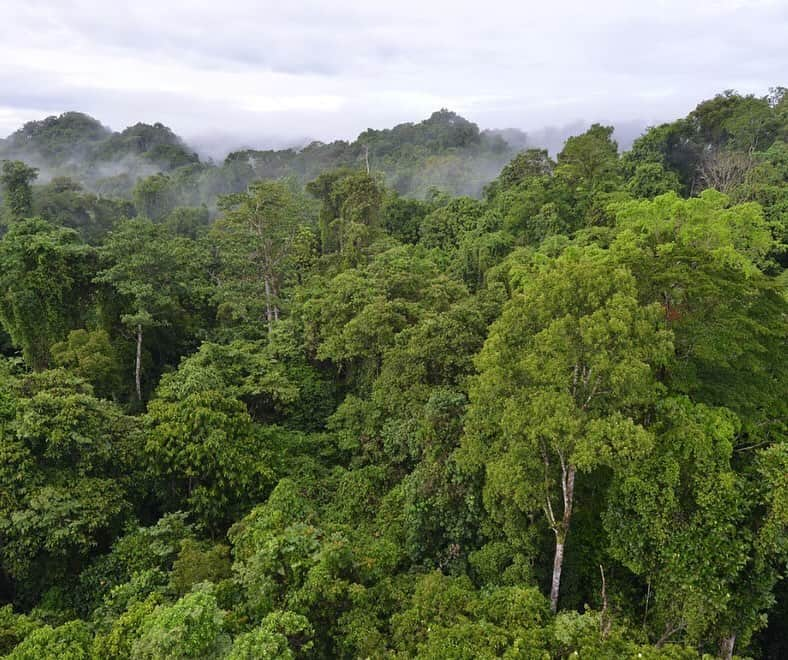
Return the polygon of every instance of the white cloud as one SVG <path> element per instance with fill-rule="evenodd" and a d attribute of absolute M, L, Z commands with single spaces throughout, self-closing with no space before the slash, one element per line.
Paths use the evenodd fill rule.
<path fill-rule="evenodd" d="M 78 108 L 117 128 L 136 121 L 162 121 L 186 136 L 213 132 L 327 139 L 352 136 L 367 127 L 419 119 L 438 107 L 449 106 L 483 125 L 532 128 L 584 119 L 656 121 L 685 114 L 701 99 L 728 88 L 764 93 L 770 84 L 783 84 L 788 53 L 788 8 L 782 0 L 663 0 L 641 4 L 625 0 L 531 2 L 403 0 L 397 3 L 297 1 L 138 0 L 111 6 L 94 0 L 4 0 L 0 25 L 0 131 L 7 133 L 24 120 Z"/>

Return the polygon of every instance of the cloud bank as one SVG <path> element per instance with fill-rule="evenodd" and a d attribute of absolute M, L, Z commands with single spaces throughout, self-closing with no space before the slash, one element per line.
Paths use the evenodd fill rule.
<path fill-rule="evenodd" d="M 351 138 L 364 129 L 420 119 L 439 107 L 449 107 L 485 127 L 516 127 L 528 130 L 580 120 L 651 123 L 686 114 L 697 101 L 729 88 L 762 94 L 772 85 L 783 84 L 788 58 L 788 4 L 781 0 L 726 0 L 694 2 L 663 0 L 640 4 L 622 0 L 532 2 L 402 1 L 395 3 L 297 1 L 292 3 L 244 0 L 179 2 L 143 0 L 113 5 L 89 0 L 5 0 L 0 25 L 0 135 L 6 135 L 27 120 L 71 110 L 85 111 L 117 130 L 138 121 L 162 121 L 189 139 L 209 139 L 212 134 L 275 144 L 311 137 L 322 139 Z"/>

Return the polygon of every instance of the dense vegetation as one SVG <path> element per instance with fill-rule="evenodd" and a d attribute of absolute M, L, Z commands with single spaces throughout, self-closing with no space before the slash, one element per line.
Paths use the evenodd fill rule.
<path fill-rule="evenodd" d="M 510 156 L 506 143 L 445 111 L 424 123 L 365 133 L 353 144 L 313 145 L 302 151 L 233 153 L 221 168 L 202 163 L 164 127 L 139 125 L 116 135 L 78 113 L 27 125 L 2 144 L 3 155 L 37 153 L 37 159 L 8 159 L 2 164 L 3 234 L 0 246 L 0 653 L 14 659 L 149 658 L 693 658 L 701 656 L 779 658 L 788 653 L 785 571 L 788 557 L 788 325 L 788 96 L 779 88 L 765 99 L 728 92 L 702 103 L 684 119 L 649 129 L 622 155 L 605 125 L 569 139 L 555 160 L 538 148 L 518 152 L 478 197 L 442 193 L 440 182 L 468 182 L 448 166 L 435 181 L 424 174 L 430 158 L 447 159 L 462 170 Z M 159 170 L 136 182 L 98 176 L 130 154 Z M 36 184 L 41 166 L 54 177 Z"/>
<path fill-rule="evenodd" d="M 0 160 L 20 160 L 39 169 L 48 184 L 55 186 L 50 195 L 61 194 L 55 201 L 61 207 L 102 216 L 117 212 L 97 207 L 96 195 L 133 201 L 137 211 L 157 220 L 179 206 L 216 208 L 217 195 L 243 192 L 254 179 L 291 178 L 303 184 L 329 169 L 352 168 L 381 173 L 387 185 L 402 194 L 424 198 L 434 188 L 450 194 L 481 195 L 483 188 L 528 140 L 520 130 L 480 131 L 478 126 L 444 109 L 418 124 L 402 124 L 387 130 L 366 130 L 354 142 L 311 143 L 300 149 L 268 150 L 243 150 L 230 153 L 221 165 L 205 162 L 165 125 L 139 123 L 116 134 L 91 117 L 75 112 L 28 123 L 0 143 Z"/>

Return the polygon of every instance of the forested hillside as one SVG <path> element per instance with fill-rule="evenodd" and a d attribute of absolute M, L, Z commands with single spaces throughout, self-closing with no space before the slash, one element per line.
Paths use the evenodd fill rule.
<path fill-rule="evenodd" d="M 477 125 L 447 110 L 440 110 L 423 122 L 402 124 L 388 130 L 366 130 L 355 141 L 313 142 L 299 149 L 234 151 L 220 165 L 201 161 L 198 155 L 166 126 L 139 123 L 115 134 L 96 120 L 76 111 L 28 123 L 0 143 L 0 160 L 20 160 L 39 169 L 45 184 L 67 176 L 75 186 L 101 196 L 134 200 L 138 211 L 152 217 L 166 213 L 179 206 L 206 206 L 214 212 L 218 195 L 244 191 L 253 180 L 291 178 L 302 185 L 325 171 L 344 167 L 378 172 L 387 185 L 403 195 L 424 198 L 433 188 L 449 194 L 481 195 L 483 189 L 527 141 L 527 136 L 518 130 L 480 131 Z"/>
<path fill-rule="evenodd" d="M 764 98 L 728 92 L 702 102 L 685 118 L 650 128 L 623 154 L 605 125 L 568 139 L 554 160 L 544 149 L 515 150 L 505 139 L 444 110 L 422 123 L 364 132 L 352 143 L 313 144 L 301 150 L 233 152 L 221 166 L 203 162 L 165 126 L 139 124 L 117 134 L 78 112 L 29 124 L 0 144 L 3 210 L 0 274 L 0 655 L 20 659 L 299 658 L 785 658 L 788 654 L 788 359 L 788 95 L 780 87 Z"/>

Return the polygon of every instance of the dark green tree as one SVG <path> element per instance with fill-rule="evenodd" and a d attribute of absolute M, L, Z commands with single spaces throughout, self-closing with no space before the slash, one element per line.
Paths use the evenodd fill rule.
<path fill-rule="evenodd" d="M 91 281 L 96 265 L 95 252 L 80 241 L 74 230 L 55 227 L 39 219 L 28 219 L 15 222 L 0 243 L 0 321 L 16 347 L 20 348 L 29 366 L 37 371 L 49 365 L 51 345 L 64 339 L 69 331 L 82 325 L 90 307 L 93 288 Z"/>
<path fill-rule="evenodd" d="M 0 179 L 4 196 L 5 210 L 5 220 L 6 224 L 32 216 L 33 206 L 33 200 L 31 184 L 38 177 L 38 169 L 27 165 L 20 161 L 3 161 Z"/>

